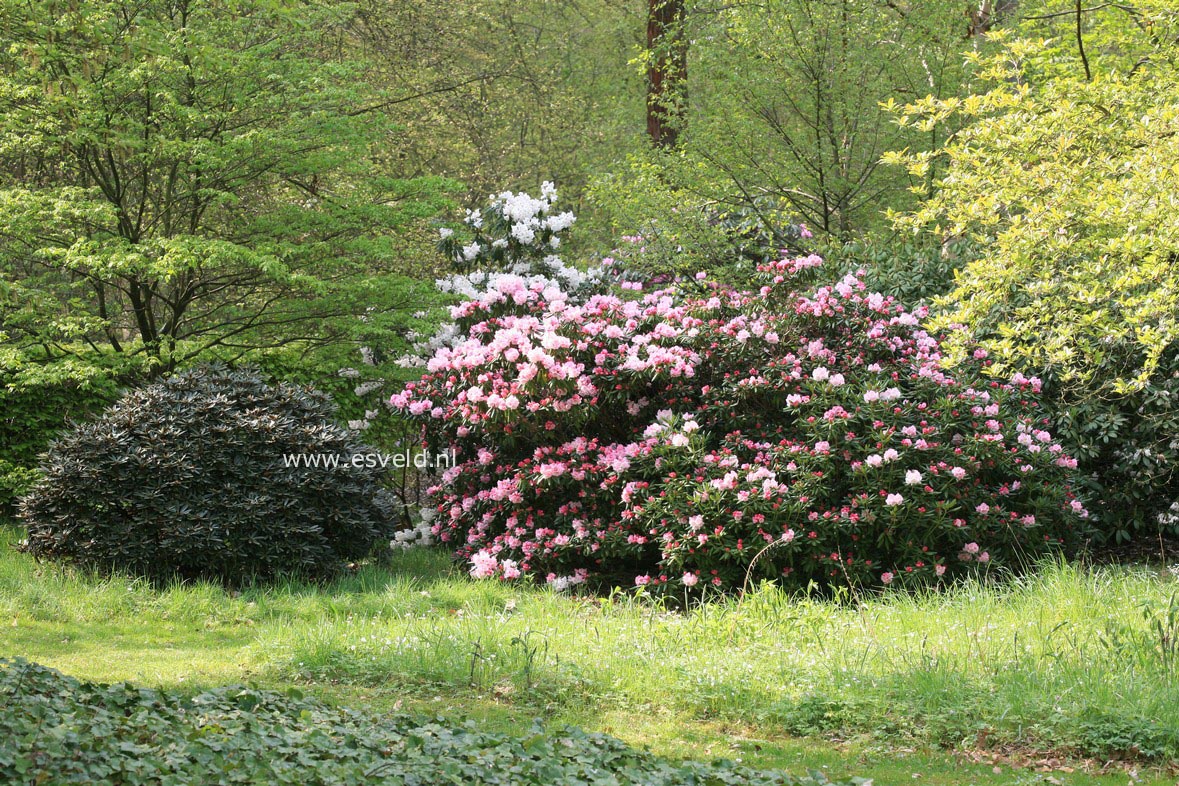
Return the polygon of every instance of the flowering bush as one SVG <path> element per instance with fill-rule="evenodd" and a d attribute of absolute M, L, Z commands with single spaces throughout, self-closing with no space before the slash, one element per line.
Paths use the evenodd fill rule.
<path fill-rule="evenodd" d="M 448 259 L 455 272 L 434 282 L 436 288 L 442 295 L 492 307 L 504 299 L 504 292 L 522 288 L 562 291 L 567 300 L 584 301 L 599 287 L 603 277 L 600 267 L 585 271 L 564 263 L 556 253 L 564 234 L 576 221 L 573 212 L 553 212 L 558 195 L 552 182 L 544 182 L 538 199 L 524 192 L 505 191 L 492 197 L 482 210 L 468 210 L 463 221 L 465 236 L 446 226 L 440 229 L 439 249 Z M 461 320 L 438 323 L 434 320 L 429 334 L 407 329 L 403 337 L 411 343 L 410 351 L 399 356 L 385 347 L 361 346 L 362 369 L 346 368 L 339 370 L 340 377 L 355 381 L 354 396 L 364 404 L 363 417 L 347 421 L 352 430 L 367 431 L 377 422 L 383 426 L 376 431 L 401 435 L 406 422 L 399 418 L 388 419 L 389 389 L 401 377 L 402 370 L 426 365 L 425 359 L 464 340 L 469 323 Z M 414 526 L 397 532 L 390 545 L 394 550 L 432 543 L 429 520 L 434 510 L 429 510 Z M 401 475 L 403 513 L 408 517 L 411 495 L 407 472 Z M 424 310 L 413 313 L 415 323 L 430 322 L 431 312 Z M 410 449 L 413 437 L 406 443 L 399 442 L 396 447 Z M 386 360 L 402 368 L 389 370 Z M 364 321 L 378 315 L 365 314 Z"/>
<path fill-rule="evenodd" d="M 561 244 L 563 235 L 577 220 L 572 212 L 552 213 L 558 195 L 554 183 L 542 183 L 541 197 L 535 198 L 527 193 L 506 191 L 490 197 L 488 205 L 481 210 L 468 210 L 462 223 L 468 236 L 464 237 L 447 226 L 439 230 L 439 251 L 449 260 L 454 272 L 435 281 L 435 288 L 445 296 L 477 301 L 499 298 L 503 281 L 520 282 L 527 286 L 558 287 L 572 297 L 587 297 L 602 280 L 602 271 L 596 268 L 587 272 L 566 264 L 555 252 Z M 465 337 L 455 322 L 435 323 L 428 336 L 412 328 L 403 334 L 411 344 L 410 351 L 395 357 L 382 349 L 366 346 L 360 347 L 360 357 L 365 367 L 374 368 L 389 359 L 404 369 L 425 366 L 425 359 L 442 348 L 453 346 Z M 349 428 L 366 431 L 382 414 L 388 402 L 387 380 L 352 368 L 340 369 L 340 376 L 358 381 L 354 391 L 356 397 L 369 403 L 363 418 L 349 421 Z M 432 312 L 421 310 L 412 314 L 415 321 L 428 321 Z"/>
<path fill-rule="evenodd" d="M 490 197 L 488 205 L 481 210 L 468 210 L 463 221 L 468 237 L 464 239 L 449 228 L 441 228 L 439 248 L 459 273 L 494 270 L 515 273 L 539 272 L 536 267 L 560 264 L 555 252 L 561 244 L 561 233 L 570 228 L 576 219 L 572 212 L 552 213 L 558 195 L 554 184 L 546 181 L 542 184 L 541 195 L 538 199 L 525 192 L 514 193 L 508 190 Z"/>
<path fill-rule="evenodd" d="M 573 303 L 559 287 L 502 278 L 488 295 L 452 309 L 463 339 L 432 356 L 425 376 L 390 399 L 393 409 L 423 420 L 428 449 L 454 449 L 459 460 L 429 492 L 439 514 L 432 528 L 479 577 L 539 577 L 560 588 L 590 580 L 665 587 L 740 586 L 747 575 L 776 577 L 789 584 L 904 584 L 945 580 L 981 565 L 1015 565 L 1046 550 L 1075 545 L 1083 535 L 1086 510 L 1071 490 L 1075 464 L 1045 430 L 1036 402 L 1040 381 L 1017 376 L 1006 383 L 985 379 L 986 355 L 979 350 L 952 374 L 942 367 L 938 339 L 919 328 L 923 312 L 909 313 L 891 298 L 868 292 L 857 274 L 802 295 L 805 280 L 815 275 L 823 260 L 814 256 L 760 264 L 762 287 L 749 293 L 701 283 L 629 299 L 604 294 Z"/>
<path fill-rule="evenodd" d="M 574 214 L 568 211 L 551 215 L 558 195 L 554 183 L 542 183 L 541 197 L 535 198 L 527 193 L 506 191 L 490 197 L 489 204 L 481 210 L 468 210 L 463 222 L 468 237 L 464 238 L 447 226 L 440 229 L 439 251 L 448 258 L 454 271 L 451 275 L 435 280 L 435 287 L 441 293 L 471 301 L 488 302 L 502 298 L 503 282 L 510 281 L 525 286 L 556 287 L 564 291 L 569 299 L 584 299 L 594 292 L 604 277 L 600 267 L 586 272 L 565 263 L 555 252 L 561 244 L 563 235 L 576 221 Z M 457 324 L 445 321 L 428 337 L 412 331 L 406 336 L 413 342 L 412 351 L 398 358 L 396 363 L 406 368 L 424 365 L 427 358 L 442 348 L 454 346 L 465 337 Z M 371 347 L 363 347 L 361 353 L 365 364 L 372 365 L 377 354 Z M 379 384 L 356 394 L 363 396 L 381 389 Z M 378 413 L 375 409 L 365 420 L 371 422 Z M 368 423 L 356 423 L 359 428 L 366 428 Z M 425 311 L 414 316 L 428 316 Z"/>

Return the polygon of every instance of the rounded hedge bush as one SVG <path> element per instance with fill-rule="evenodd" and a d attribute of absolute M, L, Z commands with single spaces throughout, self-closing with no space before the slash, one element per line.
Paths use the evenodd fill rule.
<path fill-rule="evenodd" d="M 435 507 L 434 530 L 479 577 L 535 577 L 560 587 L 591 580 L 681 590 L 694 587 L 740 588 L 747 578 L 774 578 L 789 586 L 940 583 L 981 568 L 1020 567 L 1044 552 L 1077 546 L 1087 535 L 1087 511 L 1076 495 L 1076 463 L 1047 431 L 1035 378 L 994 379 L 982 349 L 952 370 L 944 366 L 939 339 L 920 328 L 924 310 L 909 312 L 892 298 L 870 292 L 856 273 L 817 287 L 822 260 L 813 256 L 759 265 L 760 289 L 739 292 L 698 279 L 632 299 L 603 294 L 576 303 L 554 286 L 502 276 L 489 293 L 452 311 L 464 340 L 438 350 L 422 378 L 391 399 L 394 409 L 422 420 L 429 449 L 453 449 L 458 460 L 429 492 Z"/>
<path fill-rule="evenodd" d="M 41 469 L 44 476 L 21 502 L 21 514 L 28 527 L 27 550 L 36 556 L 63 560 L 102 570 L 122 570 L 153 579 L 206 578 L 232 584 L 284 575 L 322 577 L 367 554 L 391 533 L 392 505 L 379 483 L 379 470 L 368 465 L 352 433 L 333 422 L 334 407 L 325 395 L 289 384 L 269 385 L 254 371 L 204 365 L 127 394 L 95 420 L 75 427 L 51 444 Z M 301 454 L 331 457 L 336 466 L 295 465 L 288 457 Z"/>

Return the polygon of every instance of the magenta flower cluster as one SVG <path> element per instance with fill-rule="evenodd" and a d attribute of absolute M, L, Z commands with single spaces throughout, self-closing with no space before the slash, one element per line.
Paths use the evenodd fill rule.
<path fill-rule="evenodd" d="M 748 578 L 774 577 L 786 584 L 912 584 L 945 581 L 965 572 L 1000 565 L 1018 568 L 1044 552 L 1073 546 L 1084 537 L 1087 512 L 1073 493 L 1076 464 L 1044 428 L 1037 378 L 992 379 L 984 351 L 953 369 L 944 368 L 938 340 L 919 326 L 923 314 L 867 289 L 857 274 L 817 288 L 802 282 L 822 274 L 822 260 L 813 256 L 761 265 L 757 290 L 737 291 L 699 281 L 645 294 L 600 294 L 579 302 L 552 285 L 512 276 L 499 277 L 492 292 L 452 310 L 463 340 L 436 352 L 424 376 L 390 399 L 393 409 L 422 420 L 427 450 L 454 450 L 459 460 L 428 492 L 437 512 L 432 531 L 479 577 L 535 578 L 563 588 L 591 580 L 656 588 L 739 587 Z"/>

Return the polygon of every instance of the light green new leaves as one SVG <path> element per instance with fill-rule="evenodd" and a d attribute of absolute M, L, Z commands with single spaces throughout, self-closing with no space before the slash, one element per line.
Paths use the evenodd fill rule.
<path fill-rule="evenodd" d="M 348 47 L 356 8 L 349 4 L 279 0 L 176 0 L 75 0 L 32 4 L 0 0 L 0 115 L 0 275 L 39 294 L 40 322 L 27 307 L 8 339 L 64 356 L 73 340 L 119 352 L 147 352 L 166 370 L 180 365 L 221 344 L 242 351 L 299 341 L 330 341 L 354 328 L 374 280 L 390 284 L 384 297 L 399 307 L 413 305 L 400 257 L 406 225 L 438 212 L 450 184 L 438 178 L 397 179 L 386 151 L 398 142 L 398 129 L 382 108 L 396 97 L 368 78 L 373 65 Z"/>
<path fill-rule="evenodd" d="M 953 0 L 926 0 L 922 2 L 863 3 L 852 0 L 772 0 L 757 3 L 727 3 L 714 13 L 688 14 L 694 25 L 689 83 L 690 111 L 685 143 L 688 152 L 705 163 L 713 185 L 699 176 L 687 184 L 716 200 L 729 203 L 767 194 L 785 202 L 816 232 L 845 240 L 879 226 L 881 204 L 910 204 L 903 173 L 878 166 L 884 151 L 906 145 L 919 150 L 937 146 L 946 133 L 930 134 L 927 129 L 894 127 L 878 103 L 932 92 L 940 99 L 960 93 L 962 4 Z"/>
<path fill-rule="evenodd" d="M 997 354 L 997 372 L 1016 366 L 1051 367 L 1064 378 L 1087 381 L 1110 352 L 1120 352 L 1123 375 L 1110 383 L 1120 391 L 1148 379 L 1164 349 L 1179 337 L 1179 197 L 1174 185 L 1179 169 L 1179 87 L 1174 70 L 1162 61 L 1132 73 L 1096 73 L 1092 81 L 1063 75 L 1029 83 L 1044 42 L 1010 41 L 999 56 L 975 59 L 981 77 L 991 90 L 961 102 L 928 99 L 894 110 L 901 125 L 937 125 L 957 116 L 967 124 L 937 152 L 946 167 L 936 194 L 911 215 L 893 216 L 896 225 L 914 231 L 932 230 L 947 238 L 969 236 L 984 244 L 983 255 L 960 271 L 956 288 L 942 303 L 947 309 L 937 326 L 964 323 Z M 923 176 L 931 156 L 904 152 L 889 157 L 917 176 Z M 968 338 L 964 334 L 950 342 L 961 352 Z"/>

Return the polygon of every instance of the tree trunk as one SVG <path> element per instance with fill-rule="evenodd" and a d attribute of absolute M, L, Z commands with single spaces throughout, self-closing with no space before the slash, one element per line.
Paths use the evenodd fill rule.
<path fill-rule="evenodd" d="M 654 145 L 663 148 L 675 148 L 683 121 L 686 96 L 687 59 L 687 41 L 684 28 L 684 0 L 649 0 L 647 43 L 650 60 L 647 77 L 647 131 Z"/>
<path fill-rule="evenodd" d="M 967 38 L 977 41 L 1005 18 L 1013 15 L 1018 9 L 1018 0 L 979 0 L 978 7 L 972 9 L 967 12 L 969 19 Z"/>

